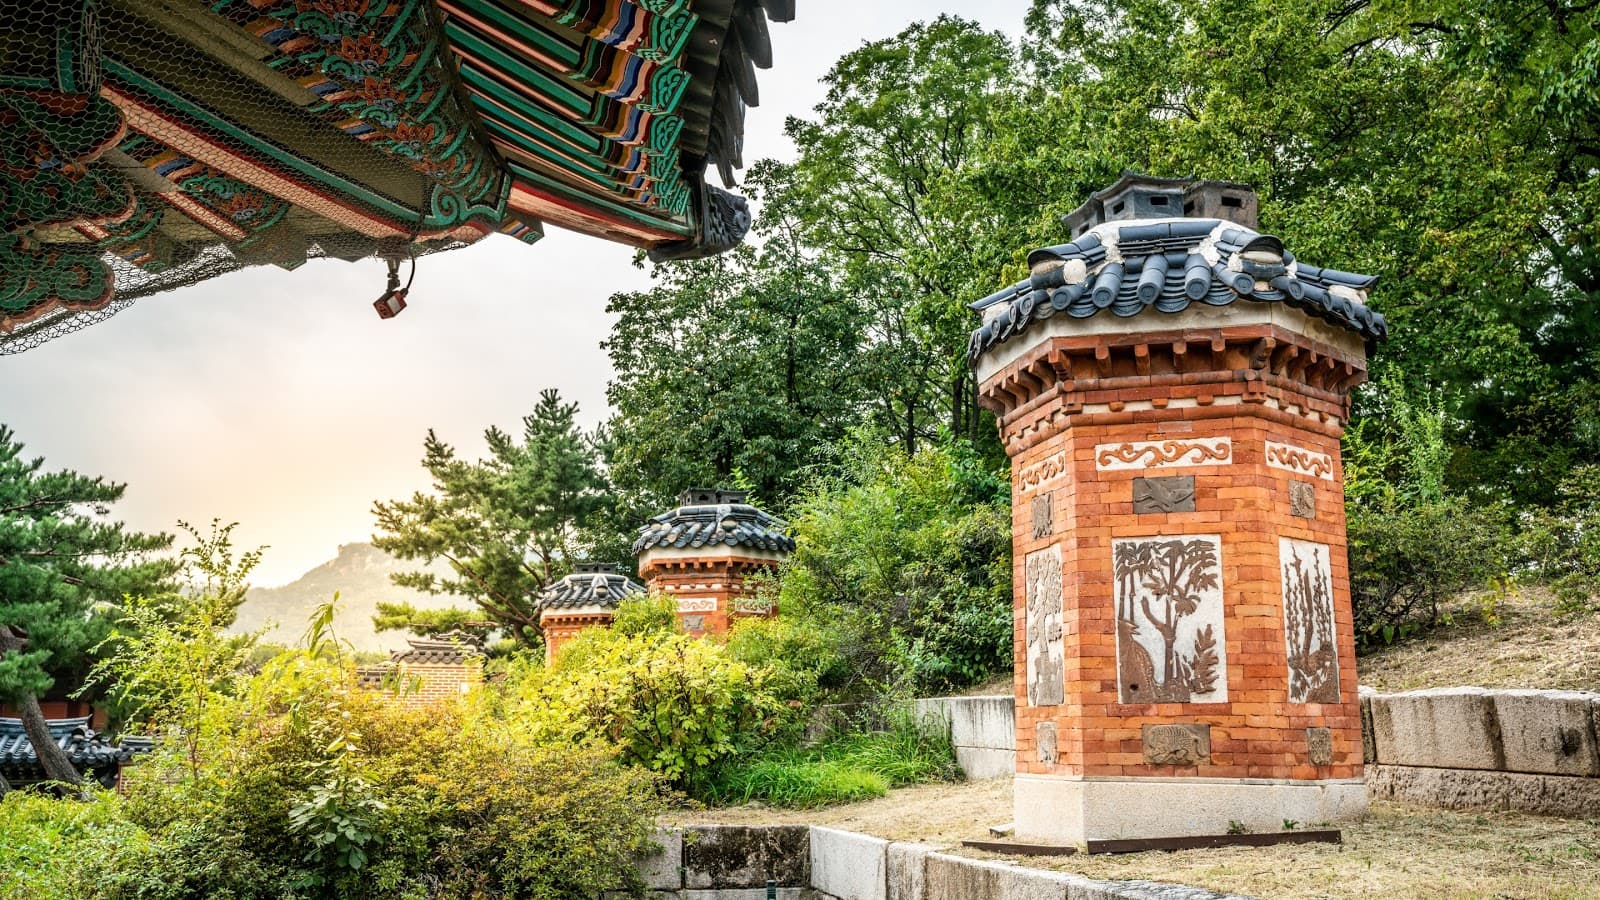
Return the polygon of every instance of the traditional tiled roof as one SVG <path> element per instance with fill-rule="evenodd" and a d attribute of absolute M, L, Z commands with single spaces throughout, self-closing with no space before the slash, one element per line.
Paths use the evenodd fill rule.
<path fill-rule="evenodd" d="M 1058 314 L 1085 319 L 1106 310 L 1119 317 L 1131 317 L 1152 308 L 1160 313 L 1177 313 L 1196 303 L 1222 307 L 1242 300 L 1284 304 L 1363 336 L 1370 344 L 1387 338 L 1386 320 L 1365 304 L 1376 277 L 1316 267 L 1298 261 L 1277 238 L 1228 219 L 1207 217 L 1142 218 L 1104 221 L 1104 213 L 1087 205 L 1067 218 L 1090 226 L 1069 243 L 1037 249 L 1028 255 L 1032 276 L 971 305 L 984 314 L 984 324 L 970 337 L 969 360 L 1028 330 L 1035 323 Z M 1136 205 L 1141 213 L 1153 207 Z M 1135 207 L 1135 197 L 1124 202 Z"/>
<path fill-rule="evenodd" d="M 422 664 L 458 664 L 483 657 L 484 652 L 475 639 L 465 634 L 451 633 L 432 638 L 407 638 L 407 650 L 391 652 L 390 663 Z"/>
<path fill-rule="evenodd" d="M 590 608 L 613 609 L 626 597 L 644 592 L 644 587 L 616 571 L 616 566 L 586 563 L 578 565 L 575 571 L 547 587 L 539 596 L 538 607 L 541 612 L 553 610 Z"/>
<path fill-rule="evenodd" d="M 86 716 L 46 721 L 50 732 L 59 747 L 66 752 L 73 765 L 81 771 L 102 770 L 128 761 L 135 752 L 149 750 L 151 743 L 147 740 L 126 739 L 116 746 L 89 726 L 90 718 Z M 43 775 L 36 750 L 24 730 L 21 719 L 0 717 L 0 771 L 10 777 L 39 778 Z"/>
<path fill-rule="evenodd" d="M 654 517 L 641 529 L 632 549 L 636 556 L 653 548 L 697 548 L 720 545 L 745 547 L 787 554 L 795 549 L 795 541 L 785 534 L 786 523 L 745 502 L 746 494 L 741 492 L 694 489 L 684 493 L 677 508 Z"/>

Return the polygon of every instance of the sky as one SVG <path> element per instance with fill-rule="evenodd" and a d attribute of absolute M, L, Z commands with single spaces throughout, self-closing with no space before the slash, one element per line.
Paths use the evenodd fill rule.
<path fill-rule="evenodd" d="M 421 259 L 407 310 L 395 319 L 379 320 L 370 306 L 385 282 L 381 262 L 313 261 L 293 273 L 258 266 L 141 301 L 107 321 L 21 354 L 0 357 L 0 422 L 12 426 L 30 456 L 44 455 L 48 468 L 69 468 L 129 485 L 115 514 L 136 530 L 172 532 L 178 523 L 238 522 L 237 544 L 269 547 L 253 579 L 262 586 L 284 584 L 335 555 L 339 545 L 370 538 L 373 501 L 401 497 L 428 486 L 420 464 L 423 437 L 429 428 L 473 458 L 483 452 L 481 433 L 492 423 L 515 433 L 545 387 L 578 402 L 587 425 L 606 418 L 605 387 L 613 372 L 601 344 L 613 321 L 604 309 L 611 294 L 648 287 L 648 271 L 633 266 L 633 249 L 546 226 L 546 237 L 531 247 L 495 234 L 468 248 Z M 891 36 L 912 22 L 947 12 L 1017 36 L 1029 0 L 869 0 L 799 0 L 795 22 L 771 25 L 775 67 L 759 73 L 762 105 L 747 112 L 745 158 L 793 158 L 794 147 L 782 134 L 785 115 L 808 115 L 825 93 L 819 80 L 837 58 L 864 42 Z"/>

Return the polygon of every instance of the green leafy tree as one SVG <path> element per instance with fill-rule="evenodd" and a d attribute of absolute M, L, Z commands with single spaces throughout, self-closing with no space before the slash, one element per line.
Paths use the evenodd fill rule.
<path fill-rule="evenodd" d="M 184 746 L 192 776 L 197 776 L 208 737 L 208 718 L 216 698 L 230 695 L 259 634 L 226 635 L 249 588 L 248 577 L 261 558 L 261 548 L 235 554 L 231 536 L 238 523 L 223 524 L 214 519 L 208 536 L 184 522 L 179 525 L 194 541 L 179 554 L 181 587 L 168 595 L 129 596 L 116 612 L 113 630 L 94 650 L 98 658 L 81 692 L 107 688 L 108 696 L 131 720 L 170 731 L 174 740 Z"/>
<path fill-rule="evenodd" d="M 374 503 L 378 532 L 373 538 L 374 545 L 399 559 L 449 563 L 451 574 L 442 577 L 422 570 L 394 575 L 395 584 L 431 593 L 460 596 L 477 604 L 485 614 L 525 646 L 535 643 L 540 633 L 535 605 L 537 593 L 564 573 L 580 549 L 579 531 L 600 503 L 604 484 L 597 466 L 593 439 L 576 425 L 577 404 L 562 403 L 556 390 L 545 390 L 532 413 L 524 417 L 521 441 L 493 426 L 484 433 L 490 456 L 478 462 L 458 458 L 456 450 L 429 431 L 424 443 L 423 465 L 433 479 L 433 492 L 417 492 L 409 499 Z"/>
<path fill-rule="evenodd" d="M 609 472 L 624 498 L 617 511 L 633 513 L 627 527 L 654 513 L 677 492 L 693 486 L 739 484 L 780 502 L 798 486 L 802 468 L 819 461 L 855 419 L 862 395 L 859 349 L 867 325 L 864 309 L 800 243 L 796 225 L 770 206 L 760 227 L 766 241 L 760 250 L 747 246 L 716 258 L 658 268 L 652 290 L 613 295 L 607 309 L 619 318 L 605 344 L 616 374 L 607 391 L 615 414 L 610 424 Z"/>
<path fill-rule="evenodd" d="M 966 444 L 951 440 L 908 457 L 894 448 L 865 443 L 855 446 L 849 474 L 817 482 L 796 505 L 790 524 L 798 545 L 783 575 L 777 602 L 784 615 L 809 619 L 815 626 L 854 636 L 840 651 L 850 658 L 849 677 L 868 680 L 868 689 L 881 686 L 917 693 L 966 686 L 1009 667 L 1012 657 L 1011 542 L 1009 484 Z M 862 686 L 834 683 L 834 689 L 857 690 Z"/>
<path fill-rule="evenodd" d="M 963 357 L 972 323 L 966 304 L 996 289 L 1001 268 L 1015 251 L 1010 246 L 996 252 L 988 239 L 1008 205 L 973 203 L 965 192 L 951 202 L 951 188 L 986 144 L 999 140 L 988 109 L 1017 86 L 1016 50 L 1004 36 L 958 18 L 942 16 L 931 22 L 913 24 L 892 38 L 870 42 L 842 57 L 824 78 L 829 91 L 812 118 L 789 118 L 785 131 L 796 144 L 799 158 L 783 172 L 785 188 L 779 196 L 800 224 L 806 240 L 841 275 L 845 288 L 870 306 L 873 425 L 896 438 L 908 455 L 931 438 L 941 424 L 956 434 L 978 442 L 993 441 L 992 421 L 976 406 L 976 387 Z"/>
<path fill-rule="evenodd" d="M 27 459 L 12 430 L 0 424 L 0 700 L 18 708 L 24 728 L 48 777 L 56 781 L 78 784 L 81 778 L 51 737 L 37 698 L 62 680 L 80 677 L 88 651 L 104 637 L 109 622 L 105 613 L 127 596 L 162 593 L 175 569 L 174 561 L 155 555 L 170 546 L 171 536 L 136 533 L 109 519 L 111 505 L 122 498 L 125 486 L 67 470 L 45 471 L 43 458 Z"/>
<path fill-rule="evenodd" d="M 1600 357 L 1595 352 L 1600 265 L 1596 239 L 1600 224 L 1600 93 L 1594 60 L 1600 57 L 1593 4 L 1560 0 L 1270 3 L 1265 0 L 1039 0 L 1029 17 L 1029 43 L 1040 81 L 1028 94 L 998 111 L 1007 140 L 988 144 L 970 182 L 976 196 L 1037 209 L 1031 237 L 1060 239 L 1052 221 L 1121 169 L 1242 180 L 1259 188 L 1263 228 L 1284 237 L 1305 260 L 1380 276 L 1373 303 L 1389 318 L 1394 337 L 1373 364 L 1404 388 L 1448 386 L 1451 481 L 1478 494 L 1548 504 L 1571 466 L 1600 456 Z M 1358 396 L 1358 414 L 1383 420 L 1383 390 L 1368 389 Z"/>

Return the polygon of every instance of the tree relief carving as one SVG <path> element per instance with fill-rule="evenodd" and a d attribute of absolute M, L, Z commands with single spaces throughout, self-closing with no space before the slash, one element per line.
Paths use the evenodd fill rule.
<path fill-rule="evenodd" d="M 1064 702 L 1063 578 L 1060 546 L 1056 544 L 1029 554 L 1025 560 L 1025 583 L 1028 703 L 1032 706 L 1058 705 Z"/>
<path fill-rule="evenodd" d="M 1336 703 L 1340 701 L 1339 672 L 1329 551 L 1327 546 L 1312 542 L 1280 538 L 1280 553 L 1287 666 L 1289 675 L 1288 698 L 1291 703 Z"/>
<path fill-rule="evenodd" d="M 1098 444 L 1095 449 L 1096 468 L 1101 471 L 1136 470 L 1179 466 L 1222 465 L 1232 461 L 1231 439 L 1227 437 L 1200 439 L 1173 439 L 1158 441 L 1112 443 Z"/>
<path fill-rule="evenodd" d="M 1226 653 L 1224 638 L 1220 535 L 1138 538 L 1113 541 L 1119 695 L 1121 703 L 1192 702 L 1225 702 L 1227 698 Z"/>

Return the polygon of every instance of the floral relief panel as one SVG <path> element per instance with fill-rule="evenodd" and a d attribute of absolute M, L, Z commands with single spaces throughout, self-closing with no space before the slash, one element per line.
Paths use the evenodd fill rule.
<path fill-rule="evenodd" d="M 1112 546 L 1115 589 L 1119 698 L 1122 703 L 1189 702 L 1226 702 L 1227 687 L 1220 535 L 1187 535 L 1179 537 L 1153 537 L 1114 540 Z"/>
<path fill-rule="evenodd" d="M 1064 702 L 1063 580 L 1060 544 L 1055 544 L 1027 555 L 1025 562 L 1026 641 L 1027 647 L 1026 669 L 1028 701 L 1031 706 L 1059 705 Z"/>
<path fill-rule="evenodd" d="M 1294 703 L 1336 703 L 1340 701 L 1339 673 L 1329 549 L 1326 545 L 1308 541 L 1280 538 L 1284 622 L 1288 676 L 1288 701 Z"/>

